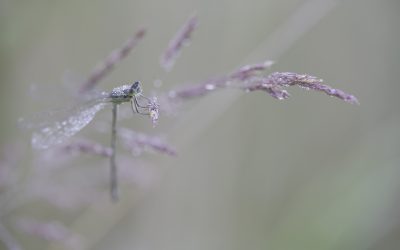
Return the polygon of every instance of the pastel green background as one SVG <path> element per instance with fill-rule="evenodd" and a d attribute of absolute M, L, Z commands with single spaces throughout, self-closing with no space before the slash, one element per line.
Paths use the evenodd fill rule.
<path fill-rule="evenodd" d="M 42 205 L 41 218 L 62 220 L 74 231 L 84 236 L 90 249 L 250 249 L 399 249 L 400 217 L 400 91 L 399 76 L 400 54 L 400 2 L 396 0 L 310 1 L 293 0 L 223 1 L 130 1 L 126 0 L 114 1 L 22 1 L 0 0 L 0 146 L 9 144 L 28 145 L 29 136 L 16 127 L 17 118 L 56 106 L 62 106 L 68 99 L 63 78 L 67 70 L 78 77 L 86 77 L 95 65 L 143 25 L 148 31 L 145 40 L 99 86 L 105 90 L 137 79 L 143 82 L 145 91 L 152 92 L 154 79 L 163 80 L 161 91 L 228 72 L 242 65 L 271 59 L 276 61 L 272 71 L 290 71 L 320 76 L 328 84 L 356 95 L 360 99 L 361 106 L 351 105 L 322 94 L 295 88 L 288 89 L 292 96 L 286 101 L 275 100 L 263 93 L 246 94 L 234 91 L 223 91 L 188 103 L 177 117 L 161 116 L 159 126 L 153 129 L 147 120 L 124 121 L 124 125 L 150 134 L 164 134 L 178 150 L 178 157 L 170 158 L 153 154 L 142 158 L 157 167 L 160 176 L 158 181 L 147 191 L 123 190 L 122 202 L 114 206 L 106 199 L 74 214 L 53 213 L 52 208 Z M 191 45 L 183 50 L 173 71 L 167 75 L 158 65 L 159 57 L 171 37 L 193 13 L 197 13 L 200 24 L 194 35 Z M 26 249 L 60 249 L 58 244 L 46 244 L 20 233 L 17 237 Z M 38 215 L 37 204 L 29 205 L 11 215 Z M 27 159 L 22 168 L 31 167 Z"/>

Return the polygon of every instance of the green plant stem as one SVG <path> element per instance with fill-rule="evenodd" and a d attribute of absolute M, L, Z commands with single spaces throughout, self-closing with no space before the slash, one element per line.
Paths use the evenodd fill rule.
<path fill-rule="evenodd" d="M 111 198 L 114 202 L 118 201 L 118 183 L 117 176 L 116 155 L 116 122 L 117 118 L 118 104 L 113 103 L 112 114 L 112 121 L 111 142 L 111 147 L 110 168 L 110 186 Z"/>

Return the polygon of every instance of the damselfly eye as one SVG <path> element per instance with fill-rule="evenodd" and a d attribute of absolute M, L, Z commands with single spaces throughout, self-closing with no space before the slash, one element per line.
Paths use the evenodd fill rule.
<path fill-rule="evenodd" d="M 131 87 L 131 93 L 136 94 L 141 94 L 142 92 L 141 86 L 139 81 L 137 81 L 133 83 Z"/>

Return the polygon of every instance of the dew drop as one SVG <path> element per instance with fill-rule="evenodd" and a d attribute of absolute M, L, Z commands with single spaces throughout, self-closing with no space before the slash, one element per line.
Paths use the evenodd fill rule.
<path fill-rule="evenodd" d="M 214 84 L 206 84 L 205 87 L 206 90 L 210 90 L 210 91 L 215 89 L 216 88 Z"/>
<path fill-rule="evenodd" d="M 170 91 L 168 94 L 169 98 L 176 98 L 177 96 L 176 92 L 174 91 Z"/>

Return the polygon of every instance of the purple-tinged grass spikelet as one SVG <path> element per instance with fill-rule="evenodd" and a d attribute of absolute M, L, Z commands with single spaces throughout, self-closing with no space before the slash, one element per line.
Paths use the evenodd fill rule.
<path fill-rule="evenodd" d="M 142 133 L 138 133 L 126 128 L 119 128 L 118 133 L 119 137 L 123 140 L 125 147 L 129 150 L 134 154 L 140 154 L 144 150 L 149 149 L 149 148 L 160 153 L 172 156 L 176 156 L 177 154 L 176 150 L 171 146 L 167 144 L 164 140 L 159 137 L 155 136 L 150 136 Z"/>
<path fill-rule="evenodd" d="M 81 85 L 79 92 L 81 94 L 85 93 L 93 89 L 98 83 L 101 80 L 107 75 L 109 74 L 116 64 L 123 60 L 132 50 L 132 49 L 136 47 L 139 41 L 144 37 L 146 31 L 143 27 L 131 37 L 127 41 L 122 47 L 117 49 L 113 51 L 100 63 L 94 69 L 88 78 Z"/>
<path fill-rule="evenodd" d="M 248 65 L 246 65 L 240 68 L 229 75 L 230 78 L 233 79 L 241 80 L 245 80 L 251 76 L 259 72 L 261 72 L 267 69 L 270 69 L 274 62 L 270 60 L 267 60 L 267 61 L 260 63 Z"/>
<path fill-rule="evenodd" d="M 238 87 L 243 89 L 243 86 L 234 85 L 233 83 L 244 83 L 249 79 L 253 77 L 257 76 L 263 71 L 270 68 L 273 64 L 273 61 L 267 60 L 267 61 L 255 64 L 251 64 L 243 66 L 229 74 L 213 78 L 205 81 L 198 84 L 190 85 L 176 90 L 172 90 L 168 92 L 168 99 L 172 100 L 181 99 L 189 99 L 203 96 L 217 89 L 230 87 L 234 88 Z"/>
<path fill-rule="evenodd" d="M 291 95 L 283 88 L 296 85 L 308 89 L 323 92 L 330 96 L 336 97 L 346 102 L 353 104 L 359 104 L 359 103 L 356 97 L 341 90 L 333 88 L 327 85 L 322 84 L 323 80 L 314 76 L 289 72 L 275 72 L 265 76 L 260 73 L 267 69 L 272 65 L 272 61 L 266 61 L 266 62 L 258 64 L 244 66 L 233 72 L 227 75 L 208 80 L 198 84 L 192 85 L 176 90 L 169 91 L 167 96 L 169 100 L 175 100 L 180 99 L 185 100 L 203 96 L 217 89 L 229 88 L 240 89 L 250 92 L 258 90 L 261 90 L 266 92 L 273 97 L 280 100 L 286 99 Z"/>
<path fill-rule="evenodd" d="M 72 232 L 59 221 L 43 222 L 38 221 L 34 219 L 22 218 L 17 221 L 16 226 L 17 228 L 25 233 L 45 240 L 51 242 L 55 242 L 60 243 L 68 249 L 77 249 L 75 250 L 83 249 L 83 242 L 81 238 Z"/>
<path fill-rule="evenodd" d="M 314 76 L 309 75 L 305 74 L 301 74 L 290 72 L 274 72 L 267 77 L 266 81 L 276 85 L 284 87 L 287 86 L 292 86 L 296 85 L 304 88 L 313 90 L 323 92 L 330 96 L 336 97 L 342 100 L 351 104 L 355 104 L 359 105 L 359 101 L 356 97 L 341 90 L 333 88 L 327 85 L 322 84 L 323 80 Z"/>
<path fill-rule="evenodd" d="M 204 84 L 200 84 L 188 86 L 177 90 L 172 90 L 168 92 L 168 98 L 171 99 L 189 99 L 202 96 L 209 92 L 210 92 L 210 87 L 208 90 L 206 86 L 210 83 Z M 214 90 L 215 88 L 211 89 Z"/>
<path fill-rule="evenodd" d="M 160 59 L 160 64 L 163 69 L 167 72 L 171 70 L 184 45 L 188 45 L 191 36 L 194 31 L 198 25 L 198 20 L 196 15 L 194 15 L 188 19 L 188 20 L 176 34 L 170 41 L 168 47 L 164 52 Z"/>
<path fill-rule="evenodd" d="M 86 140 L 75 140 L 75 141 L 61 145 L 57 150 L 61 153 L 71 153 L 88 154 L 99 155 L 97 156 L 107 157 L 107 158 L 111 156 L 111 148 L 104 146 L 100 144 L 96 143 Z"/>
<path fill-rule="evenodd" d="M 265 77 L 252 77 L 252 78 L 245 82 L 245 84 L 241 87 L 246 91 L 247 91 L 251 92 L 260 90 L 266 92 L 273 97 L 279 100 L 283 100 L 289 98 L 289 93 L 278 85 L 273 84 L 269 83 Z"/>

